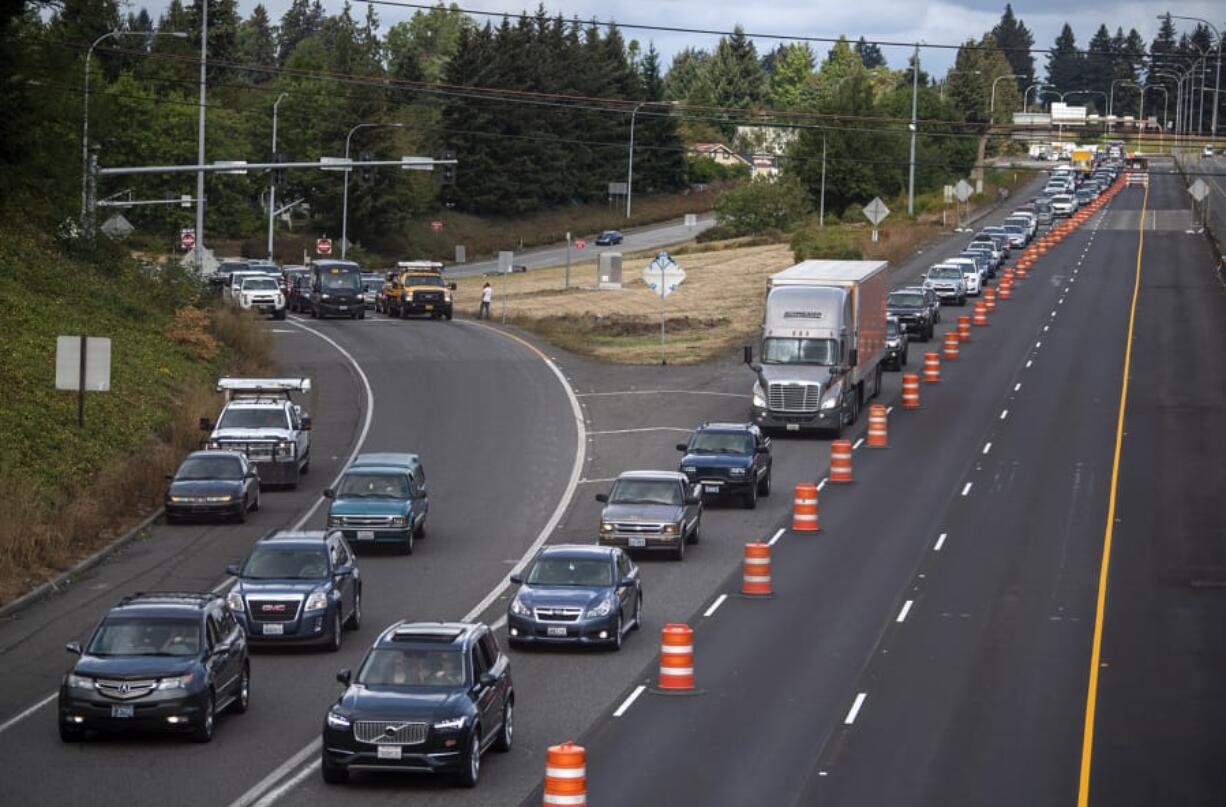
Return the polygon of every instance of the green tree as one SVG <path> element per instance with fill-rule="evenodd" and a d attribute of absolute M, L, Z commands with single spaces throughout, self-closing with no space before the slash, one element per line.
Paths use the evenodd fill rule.
<path fill-rule="evenodd" d="M 280 26 L 279 57 L 281 64 L 286 64 L 299 43 L 321 32 L 325 16 L 320 0 L 292 0 L 290 7 L 282 17 Z"/>
<path fill-rule="evenodd" d="M 695 105 L 709 105 L 714 103 L 714 93 L 710 78 L 711 55 L 702 49 L 684 48 L 675 55 L 664 81 L 665 99 Z"/>
<path fill-rule="evenodd" d="M 709 76 L 715 105 L 732 110 L 761 109 L 765 103 L 767 88 L 765 76 L 755 46 L 738 24 L 731 36 L 721 37 L 709 67 Z M 735 123 L 729 122 L 722 126 L 727 136 L 731 136 L 735 128 Z M 734 111 L 724 117 L 736 118 L 740 113 Z"/>
<path fill-rule="evenodd" d="M 1030 52 L 1034 44 L 1034 37 L 1023 21 L 1017 18 L 1010 4 L 1006 4 L 1006 8 L 999 22 L 991 31 L 993 38 L 1009 63 L 1011 68 L 1010 72 L 1018 76 L 1016 81 L 1019 93 L 1034 83 L 1035 69 L 1033 56 Z"/>
<path fill-rule="evenodd" d="M 1066 23 L 1057 37 L 1052 50 L 1047 57 L 1047 81 L 1058 92 L 1082 89 L 1086 82 L 1086 67 L 1084 54 L 1077 48 L 1075 36 L 1070 26 Z"/>
<path fill-rule="evenodd" d="M 240 60 L 244 65 L 259 66 L 271 66 L 277 63 L 277 45 L 275 32 L 263 3 L 254 8 L 250 17 L 239 25 L 237 37 Z M 273 78 L 272 74 L 261 71 L 252 71 L 243 74 L 243 79 L 253 84 L 263 83 Z"/>
<path fill-rule="evenodd" d="M 441 4 L 427 11 L 417 11 L 410 20 L 398 22 L 389 29 L 386 39 L 386 45 L 391 75 L 401 79 L 437 82 L 441 80 L 448 62 L 457 50 L 460 31 L 466 28 L 471 31 L 475 26 L 471 18 L 455 5 L 445 9 Z"/>
<path fill-rule="evenodd" d="M 659 55 L 652 42 L 639 64 L 643 99 L 657 104 L 645 109 L 636 129 L 636 155 L 635 188 L 647 192 L 668 192 L 684 187 L 686 177 L 683 147 L 678 131 L 676 118 L 672 116 L 664 99 L 664 87 L 660 72 Z"/>
<path fill-rule="evenodd" d="M 887 62 L 880 48 L 877 44 L 867 42 L 864 36 L 861 36 L 855 46 L 855 51 L 859 56 L 864 67 L 869 70 L 880 67 L 887 67 Z"/>
<path fill-rule="evenodd" d="M 770 78 L 769 103 L 772 109 L 790 111 L 799 109 L 801 101 L 814 75 L 814 54 L 807 43 L 793 43 L 781 47 L 776 51 L 775 68 Z"/>
<path fill-rule="evenodd" d="M 1105 25 L 1101 25 L 1090 41 L 1084 58 L 1081 84 L 1075 87 L 1061 89 L 1089 89 L 1096 92 L 1077 98 L 1077 102 L 1090 106 L 1099 114 L 1105 115 L 1107 110 L 1107 96 L 1114 73 L 1117 54 L 1111 35 Z"/>
<path fill-rule="evenodd" d="M 715 211 L 717 224 L 731 237 L 759 234 L 771 231 L 786 231 L 800 223 L 811 211 L 810 201 L 804 186 L 799 179 L 785 174 L 776 180 L 765 177 L 758 177 L 721 194 L 716 200 Z"/>

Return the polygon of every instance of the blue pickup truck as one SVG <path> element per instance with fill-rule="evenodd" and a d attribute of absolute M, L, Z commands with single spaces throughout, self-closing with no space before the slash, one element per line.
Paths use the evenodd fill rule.
<path fill-rule="evenodd" d="M 370 544 L 391 544 L 402 554 L 412 554 L 414 541 L 424 537 L 429 505 L 424 467 L 418 455 L 407 453 L 372 453 L 359 455 L 345 471 L 336 488 L 325 490 L 323 495 L 331 501 L 328 513 L 328 527 L 342 531 L 345 538 L 356 551 Z"/>
<path fill-rule="evenodd" d="M 738 496 L 746 508 L 755 508 L 759 497 L 770 495 L 772 466 L 770 439 L 754 423 L 706 423 L 694 432 L 688 443 L 677 444 L 677 449 L 684 454 L 679 469 L 690 483 L 700 485 L 704 497 Z"/>

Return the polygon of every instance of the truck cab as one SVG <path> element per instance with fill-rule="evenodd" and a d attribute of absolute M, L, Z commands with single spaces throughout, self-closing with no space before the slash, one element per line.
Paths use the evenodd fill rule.
<path fill-rule="evenodd" d="M 345 471 L 336 487 L 325 490 L 323 495 L 331 501 L 328 512 L 328 527 L 340 530 L 351 546 L 360 551 L 363 546 L 378 544 L 393 545 L 401 554 L 412 554 L 415 541 L 424 537 L 429 505 L 424 467 L 418 454 L 382 452 L 358 455 Z"/>
<path fill-rule="evenodd" d="M 262 485 L 286 485 L 292 488 L 297 486 L 300 476 L 309 470 L 311 417 L 290 398 L 293 392 L 308 394 L 312 388 L 309 378 L 220 378 L 216 389 L 226 394 L 227 401 L 215 424 L 206 418 L 200 420 L 201 429 L 210 433 L 206 445 L 207 449 L 237 451 L 256 466 Z"/>
<path fill-rule="evenodd" d="M 436 319 L 441 317 L 451 321 L 453 312 L 452 294 L 457 284 L 445 282 L 443 275 L 443 263 L 427 261 L 403 261 L 397 263 L 397 268 L 387 274 L 380 298 L 383 312 L 390 316 L 402 318 L 424 314 Z"/>

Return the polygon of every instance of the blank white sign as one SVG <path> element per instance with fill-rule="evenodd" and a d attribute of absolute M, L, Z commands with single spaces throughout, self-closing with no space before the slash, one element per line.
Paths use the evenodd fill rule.
<path fill-rule="evenodd" d="M 85 391 L 110 391 L 111 339 L 99 337 L 88 337 L 86 341 L 86 358 Z M 80 362 L 81 336 L 58 336 L 57 341 L 56 364 L 56 389 L 78 391 L 80 378 Z"/>

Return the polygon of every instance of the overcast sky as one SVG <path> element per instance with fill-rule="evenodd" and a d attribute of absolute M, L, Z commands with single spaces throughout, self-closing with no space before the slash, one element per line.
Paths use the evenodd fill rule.
<path fill-rule="evenodd" d="M 584 19 L 612 20 L 624 25 L 642 24 L 729 31 L 737 23 L 750 33 L 821 37 L 836 37 L 843 34 L 854 40 L 862 35 L 871 40 L 957 44 L 970 37 L 978 37 L 997 23 L 1005 5 L 995 0 L 930 0 L 856 0 L 852 2 L 816 2 L 812 0 L 769 0 L 760 3 L 726 0 L 556 0 L 544 3 L 549 13 Z M 1050 47 L 1065 21 L 1072 25 L 1079 45 L 1084 48 L 1100 24 L 1107 23 L 1109 30 L 1136 28 L 1149 43 L 1158 29 L 1157 15 L 1167 12 L 1205 18 L 1221 29 L 1226 28 L 1226 5 L 1219 0 L 1194 0 L 1176 5 L 1146 0 L 1024 0 L 1014 4 L 1014 12 L 1033 31 L 1036 47 Z M 624 29 L 626 39 L 639 39 L 644 49 L 651 40 L 664 55 L 666 67 L 674 53 L 688 46 L 714 48 L 718 36 Z M 536 1 L 472 0 L 457 5 L 475 10 L 514 13 L 536 9 Z M 922 67 L 939 76 L 953 63 L 953 50 L 922 49 Z M 385 30 L 396 22 L 412 16 L 413 10 L 378 4 L 375 8 Z M 910 50 L 903 48 L 882 48 L 891 67 L 904 67 Z M 265 0 L 265 6 L 276 21 L 289 5 L 289 0 Z M 166 4 L 165 0 L 131 3 L 134 10 L 144 4 L 156 19 Z M 341 10 L 343 0 L 321 0 L 329 14 Z M 238 0 L 241 13 L 247 16 L 258 0 Z M 766 38 L 756 41 L 760 52 L 770 50 L 777 43 Z M 365 15 L 365 3 L 354 2 L 356 17 Z M 1036 69 L 1042 74 L 1045 63 L 1042 54 L 1036 54 Z M 814 43 L 820 59 L 829 45 Z M 1182 31 L 1195 23 L 1176 21 Z"/>

